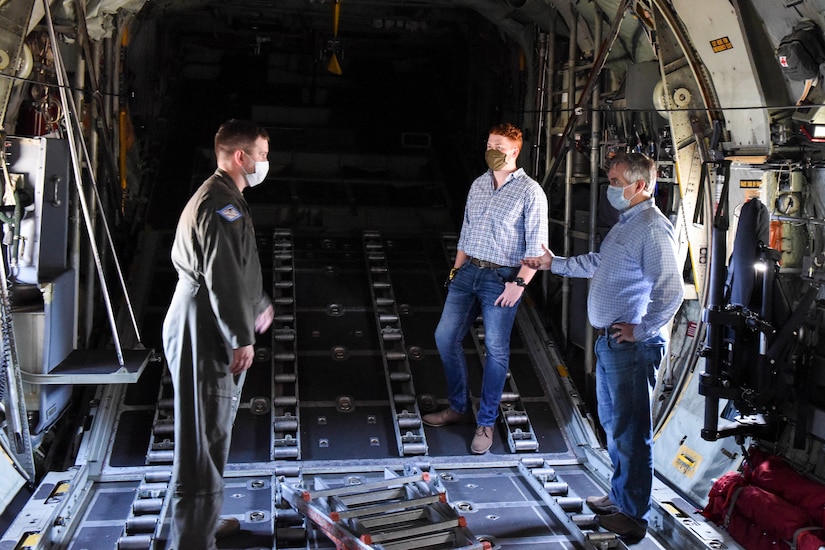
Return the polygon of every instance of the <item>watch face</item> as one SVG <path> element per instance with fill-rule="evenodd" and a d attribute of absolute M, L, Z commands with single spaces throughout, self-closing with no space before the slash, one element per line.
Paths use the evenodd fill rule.
<path fill-rule="evenodd" d="M 519 277 L 517 277 L 512 281 L 514 282 L 519 286 L 525 287 L 527 285 L 526 284 L 523 278 Z"/>

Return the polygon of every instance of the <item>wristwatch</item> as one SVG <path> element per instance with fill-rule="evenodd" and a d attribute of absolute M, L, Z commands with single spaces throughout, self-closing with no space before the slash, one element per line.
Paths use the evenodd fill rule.
<path fill-rule="evenodd" d="M 522 277 L 515 277 L 513 281 L 516 285 L 525 288 L 527 287 L 527 284 Z"/>

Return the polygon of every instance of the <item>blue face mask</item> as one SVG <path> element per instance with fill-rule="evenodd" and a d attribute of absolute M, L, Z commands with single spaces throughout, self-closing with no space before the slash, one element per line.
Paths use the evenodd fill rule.
<path fill-rule="evenodd" d="M 637 195 L 635 194 L 630 198 L 624 198 L 624 190 L 634 184 L 629 184 L 624 187 L 617 187 L 610 185 L 607 188 L 607 198 L 609 202 L 616 210 L 621 211 L 625 210 L 630 206 L 631 200 Z"/>

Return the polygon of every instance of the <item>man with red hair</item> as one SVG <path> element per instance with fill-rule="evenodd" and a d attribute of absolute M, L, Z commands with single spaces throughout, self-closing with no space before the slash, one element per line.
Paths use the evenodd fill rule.
<path fill-rule="evenodd" d="M 499 404 L 509 366 L 510 339 L 518 305 L 536 269 L 520 264 L 523 260 L 539 258 L 543 252 L 541 246 L 548 239 L 548 206 L 545 191 L 516 164 L 522 145 L 522 131 L 506 122 L 491 129 L 487 141 L 485 157 L 488 170 L 474 181 L 468 195 L 455 261 L 448 280 L 448 293 L 435 336 L 448 384 L 449 407 L 441 411 L 422 416 L 424 424 L 435 427 L 472 421 L 473 415 L 469 392 L 467 370 L 462 341 L 480 311 L 483 317 L 486 351 L 476 429 L 470 448 L 474 454 L 483 454 L 491 448 L 493 440 L 493 428 L 499 412 Z"/>

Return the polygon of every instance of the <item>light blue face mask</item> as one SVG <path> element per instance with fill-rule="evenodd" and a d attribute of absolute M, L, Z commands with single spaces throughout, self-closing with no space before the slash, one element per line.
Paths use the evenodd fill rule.
<path fill-rule="evenodd" d="M 624 198 L 624 190 L 628 187 L 635 184 L 629 184 L 626 186 L 621 188 L 610 185 L 607 188 L 607 198 L 610 204 L 618 211 L 622 211 L 628 208 L 633 198 L 638 192 L 634 194 L 631 198 Z"/>

